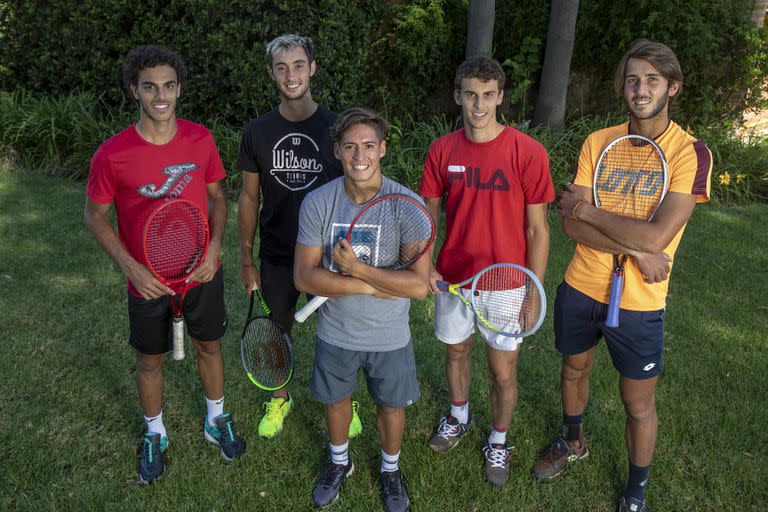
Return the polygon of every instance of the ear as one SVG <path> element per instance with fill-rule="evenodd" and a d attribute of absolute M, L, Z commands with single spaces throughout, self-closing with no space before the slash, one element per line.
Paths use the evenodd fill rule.
<path fill-rule="evenodd" d="M 503 101 L 504 95 L 504 90 L 500 88 L 497 100 L 497 106 L 501 105 Z"/>
<path fill-rule="evenodd" d="M 178 100 L 180 97 L 182 93 L 182 84 L 178 83 L 180 84 L 177 84 L 177 92 L 176 99 Z"/>
<path fill-rule="evenodd" d="M 454 90 L 454 94 L 453 94 L 455 102 L 458 106 L 461 106 L 460 95 L 460 91 L 458 90 Z"/>
<path fill-rule="evenodd" d="M 672 82 L 669 87 L 668 96 L 671 98 L 675 96 L 679 93 L 681 88 L 680 86 L 680 82 L 676 81 L 672 81 Z"/>
<path fill-rule="evenodd" d="M 380 158 L 382 158 L 385 156 L 386 152 L 387 141 L 385 140 L 384 139 L 381 143 L 380 148 Z"/>
<path fill-rule="evenodd" d="M 340 149 L 338 142 L 334 142 L 333 148 L 333 152 L 336 159 L 341 160 Z"/>
<path fill-rule="evenodd" d="M 275 78 L 273 70 L 271 65 L 268 65 L 266 68 L 268 75 L 272 81 L 275 81 Z"/>
<path fill-rule="evenodd" d="M 316 61 L 313 60 L 310 64 L 310 77 L 314 75 L 316 71 L 317 68 Z"/>
<path fill-rule="evenodd" d="M 140 98 L 139 93 L 138 95 L 137 87 L 135 84 L 131 84 L 130 87 L 131 95 L 135 98 L 133 99 L 139 100 Z"/>

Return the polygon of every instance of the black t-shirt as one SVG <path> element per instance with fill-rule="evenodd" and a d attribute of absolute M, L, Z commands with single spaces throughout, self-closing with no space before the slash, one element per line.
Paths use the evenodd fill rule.
<path fill-rule="evenodd" d="M 341 163 L 333 156 L 333 146 L 330 136 L 330 128 L 337 115 L 319 106 L 314 114 L 302 122 L 289 122 L 276 109 L 262 116 L 253 119 L 246 125 L 240 147 L 237 165 L 243 172 L 260 172 L 261 205 L 259 258 L 263 261 L 283 265 L 292 265 L 297 232 L 300 206 L 307 193 L 343 174 Z"/>

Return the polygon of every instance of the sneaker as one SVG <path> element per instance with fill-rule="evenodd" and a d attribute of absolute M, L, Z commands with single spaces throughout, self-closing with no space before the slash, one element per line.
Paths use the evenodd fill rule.
<path fill-rule="evenodd" d="M 214 419 L 215 424 L 211 427 L 204 418 L 204 435 L 207 440 L 219 447 L 223 458 L 229 461 L 239 457 L 245 452 L 246 446 L 244 441 L 235 431 L 232 417 L 230 413 L 225 413 L 218 416 Z"/>
<path fill-rule="evenodd" d="M 508 480 L 510 468 L 509 459 L 510 451 L 506 443 L 504 444 L 488 444 L 483 449 L 483 453 L 485 458 L 484 467 L 484 474 L 485 480 L 495 486 L 500 488 L 504 486 Z"/>
<path fill-rule="evenodd" d="M 540 481 L 549 481 L 563 474 L 570 465 L 576 462 L 586 459 L 589 455 L 585 440 L 583 435 L 579 441 L 581 448 L 577 448 L 569 445 L 565 438 L 565 432 L 555 442 L 537 461 L 533 469 L 533 473 L 536 479 Z"/>
<path fill-rule="evenodd" d="M 472 420 L 472 416 L 470 412 L 467 423 L 462 424 L 454 417 L 448 414 L 441 419 L 435 432 L 429 441 L 429 447 L 434 451 L 444 453 L 448 451 L 457 445 L 461 437 L 465 435 L 471 426 Z"/>
<path fill-rule="evenodd" d="M 345 479 L 354 472 L 354 466 L 351 459 L 347 465 L 335 464 L 331 463 L 319 478 L 312 493 L 312 500 L 315 507 L 323 508 L 328 506 L 335 502 L 338 498 L 340 488 Z"/>
<path fill-rule="evenodd" d="M 622 496 L 619 502 L 619 512 L 651 512 L 650 507 L 643 502 L 641 502 L 633 498 L 626 497 Z"/>
<path fill-rule="evenodd" d="M 293 401 L 290 394 L 287 400 L 281 397 L 272 397 L 269 401 L 264 403 L 265 414 L 259 424 L 258 433 L 261 437 L 271 438 L 280 433 L 283 429 L 284 418 L 287 417 L 291 410 L 293 405 Z"/>
<path fill-rule="evenodd" d="M 409 509 L 410 502 L 406 486 L 400 470 L 399 469 L 393 472 L 380 472 L 382 493 L 385 509 L 388 512 L 403 512 Z"/>
<path fill-rule="evenodd" d="M 149 432 L 145 434 L 142 444 L 142 451 L 138 466 L 139 478 L 139 483 L 144 484 L 148 484 L 152 482 L 163 474 L 165 469 L 165 451 L 168 445 L 168 440 L 167 436 L 162 436 L 158 433 L 153 432 Z"/>
<path fill-rule="evenodd" d="M 359 406 L 359 402 L 353 400 L 352 405 L 352 418 L 350 423 L 348 436 L 350 439 L 355 437 L 362 433 L 363 428 L 360 419 L 358 415 Z"/>

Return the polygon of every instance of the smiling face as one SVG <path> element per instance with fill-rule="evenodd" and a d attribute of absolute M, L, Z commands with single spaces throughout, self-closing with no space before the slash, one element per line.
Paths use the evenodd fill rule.
<path fill-rule="evenodd" d="M 666 121 L 669 115 L 669 100 L 679 92 L 679 83 L 672 82 L 660 74 L 658 70 L 646 60 L 632 58 L 627 61 L 626 70 L 624 78 L 623 95 L 625 103 L 633 118 L 641 121 L 658 119 Z"/>
<path fill-rule="evenodd" d="M 300 100 L 308 93 L 310 86 L 310 78 L 316 72 L 316 65 L 315 61 L 309 62 L 305 49 L 300 46 L 296 46 L 289 49 L 277 51 L 273 56 L 272 64 L 268 69 L 269 76 L 274 81 L 279 92 L 285 100 Z"/>
<path fill-rule="evenodd" d="M 472 133 L 479 134 L 496 128 L 496 112 L 503 99 L 503 92 L 499 88 L 497 80 L 484 81 L 478 78 L 463 78 L 461 82 L 461 89 L 454 91 L 454 97 L 457 104 L 461 106 L 465 128 Z"/>
<path fill-rule="evenodd" d="M 175 107 L 181 91 L 181 86 L 178 82 L 176 72 L 170 65 L 160 65 L 155 67 L 145 68 L 139 71 L 137 85 L 131 85 L 131 91 L 134 97 L 140 102 L 141 114 L 141 120 L 162 123 L 175 120 Z"/>
<path fill-rule="evenodd" d="M 386 154 L 386 140 L 380 140 L 377 130 L 369 124 L 359 123 L 348 128 L 334 145 L 334 154 L 341 162 L 344 169 L 345 179 L 350 181 L 360 188 L 370 185 L 374 185 L 381 180 L 381 158 Z"/>

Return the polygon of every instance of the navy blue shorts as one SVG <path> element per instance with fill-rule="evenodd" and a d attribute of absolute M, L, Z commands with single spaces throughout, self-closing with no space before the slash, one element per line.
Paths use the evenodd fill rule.
<path fill-rule="evenodd" d="M 621 375 L 633 379 L 641 380 L 651 378 L 660 374 L 662 370 L 664 337 L 664 309 L 653 311 L 635 311 L 620 309 L 619 327 L 611 328 L 604 325 L 607 312 L 607 305 L 593 299 L 564 282 L 557 288 L 554 315 L 555 344 L 558 351 L 565 355 L 574 355 L 582 353 L 597 345 L 601 337 L 605 338 L 614 366 Z"/>

